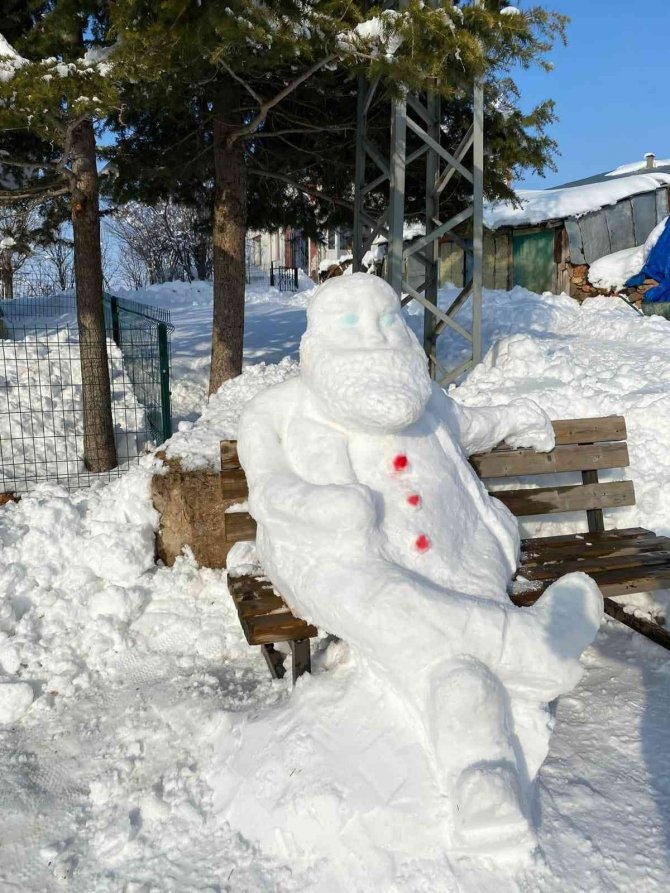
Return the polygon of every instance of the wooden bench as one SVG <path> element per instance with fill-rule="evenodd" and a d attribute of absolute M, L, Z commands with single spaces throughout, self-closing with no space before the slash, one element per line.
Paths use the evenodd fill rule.
<path fill-rule="evenodd" d="M 500 446 L 490 452 L 473 455 L 469 460 L 493 496 L 501 500 L 516 517 L 585 511 L 587 529 L 574 534 L 524 539 L 521 546 L 521 562 L 509 596 L 519 606 L 531 606 L 551 583 L 566 573 L 579 570 L 589 574 L 601 588 L 607 614 L 670 649 L 670 632 L 659 625 L 627 613 L 612 597 L 670 587 L 670 539 L 643 528 L 605 529 L 603 509 L 635 505 L 634 485 L 629 481 L 599 481 L 599 471 L 626 468 L 629 464 L 624 417 L 613 416 L 600 418 L 554 421 L 556 447 L 549 453 Z M 238 611 L 242 629 L 250 645 L 260 645 L 272 674 L 280 679 L 284 674 L 283 655 L 273 646 L 288 642 L 292 653 L 293 679 L 310 669 L 310 638 L 317 636 L 317 629 L 293 615 L 265 576 L 228 576 L 228 586 Z M 221 443 L 222 485 L 225 497 L 244 499 L 249 495 L 234 440 Z M 509 478 L 579 472 L 581 483 L 525 489 L 497 489 L 494 482 Z M 225 536 L 228 544 L 255 538 L 255 523 L 247 512 L 234 512 L 225 515 Z"/>

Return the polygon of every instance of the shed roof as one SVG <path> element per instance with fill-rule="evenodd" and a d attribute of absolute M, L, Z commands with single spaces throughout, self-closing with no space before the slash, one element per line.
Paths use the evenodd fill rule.
<path fill-rule="evenodd" d="M 516 207 L 510 202 L 488 203 L 485 208 L 485 223 L 491 230 L 506 226 L 514 227 L 537 224 L 549 221 L 580 217 L 588 213 L 617 203 L 632 196 L 654 191 L 660 187 L 670 185 L 670 165 L 667 171 L 657 168 L 637 174 L 627 173 L 610 177 L 604 175 L 590 182 L 544 190 L 520 190 L 518 194 L 521 205 Z"/>

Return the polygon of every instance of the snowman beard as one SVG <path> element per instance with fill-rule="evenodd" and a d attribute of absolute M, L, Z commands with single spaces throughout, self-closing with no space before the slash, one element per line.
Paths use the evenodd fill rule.
<path fill-rule="evenodd" d="M 400 349 L 318 349 L 305 338 L 301 350 L 301 372 L 308 386 L 317 399 L 319 410 L 333 421 L 347 429 L 378 433 L 383 432 L 396 433 L 415 422 L 422 416 L 431 393 L 431 383 L 427 370 L 427 359 L 419 346 Z"/>

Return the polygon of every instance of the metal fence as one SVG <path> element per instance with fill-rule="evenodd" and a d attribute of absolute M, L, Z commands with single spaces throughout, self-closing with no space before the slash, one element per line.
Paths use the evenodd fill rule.
<path fill-rule="evenodd" d="M 299 287 L 299 275 L 297 267 L 276 266 L 272 264 L 270 270 L 270 282 L 271 286 L 277 285 L 280 292 L 285 291 L 297 291 Z"/>
<path fill-rule="evenodd" d="M 101 476 L 87 472 L 83 459 L 83 409 L 79 341 L 74 294 L 59 294 L 46 297 L 0 301 L 0 491 L 26 492 L 40 482 L 49 481 L 73 488 L 117 476 L 154 444 L 160 443 L 171 435 L 170 392 L 170 336 L 173 330 L 168 312 L 106 294 L 104 299 L 113 417 L 119 467 Z"/>

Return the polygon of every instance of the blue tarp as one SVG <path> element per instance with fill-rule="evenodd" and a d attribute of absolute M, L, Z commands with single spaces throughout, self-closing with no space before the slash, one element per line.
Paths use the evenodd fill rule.
<path fill-rule="evenodd" d="M 670 302 L 670 218 L 669 218 L 661 235 L 651 251 L 641 272 L 626 282 L 626 287 L 634 288 L 639 286 L 647 279 L 655 279 L 659 284 L 647 291 L 644 297 L 644 302 Z"/>

